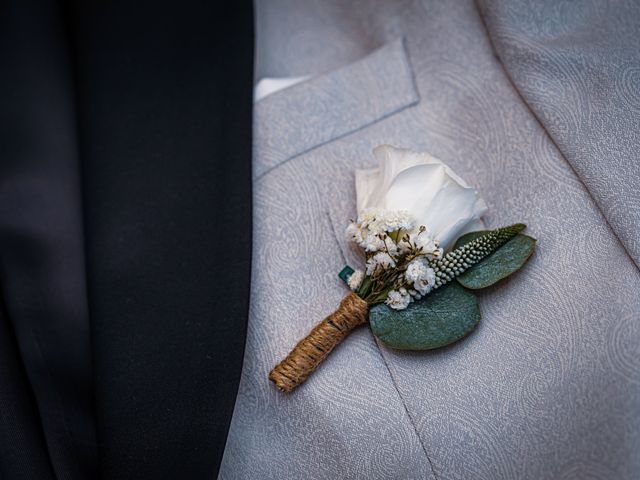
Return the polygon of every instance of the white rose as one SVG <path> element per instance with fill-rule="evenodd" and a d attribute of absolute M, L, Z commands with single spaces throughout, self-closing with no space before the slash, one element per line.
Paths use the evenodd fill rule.
<path fill-rule="evenodd" d="M 487 210 L 486 203 L 479 197 L 478 193 L 441 161 L 426 153 L 418 153 L 386 145 L 374 148 L 374 155 L 381 165 L 377 168 L 356 171 L 356 188 L 358 212 L 371 208 L 408 211 L 418 225 L 424 225 L 445 250 L 449 249 L 458 237 L 471 231 L 480 230 L 485 228 L 480 218 Z"/>

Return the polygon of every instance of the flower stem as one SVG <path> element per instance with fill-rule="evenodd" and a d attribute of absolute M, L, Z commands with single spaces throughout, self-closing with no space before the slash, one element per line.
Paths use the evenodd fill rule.
<path fill-rule="evenodd" d="M 290 392 L 305 381 L 329 354 L 354 328 L 367 322 L 369 305 L 355 293 L 351 293 L 342 300 L 338 309 L 314 327 L 308 335 L 298 343 L 290 353 L 269 373 L 269 379 L 275 383 L 278 388 L 286 392 Z"/>

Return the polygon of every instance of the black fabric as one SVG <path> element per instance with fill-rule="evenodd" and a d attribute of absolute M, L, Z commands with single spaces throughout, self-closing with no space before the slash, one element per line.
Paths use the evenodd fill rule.
<path fill-rule="evenodd" d="M 15 339 L 14 332 L 4 309 L 4 305 L 0 304 L 0 479 L 7 480 L 53 480 L 54 478 L 36 405 L 22 363 Z"/>
<path fill-rule="evenodd" d="M 8 315 L 15 333 L 30 388 L 36 401 L 46 440 L 47 451 L 59 479 L 88 479 L 96 473 L 96 446 L 92 390 L 92 367 L 90 345 L 90 327 L 87 309 L 82 229 L 81 197 L 72 66 L 63 10 L 55 0 L 15 0 L 0 3 L 0 287 L 5 298 Z M 0 441 L 3 470 L 10 471 L 19 457 L 29 453 L 17 451 L 24 446 L 4 436 Z M 5 383 L 3 379 L 0 389 L 15 389 L 18 396 L 23 386 Z M 37 435 L 27 431 L 31 426 L 24 425 L 26 437 Z M 32 453 L 36 463 L 42 452 Z M 5 428 L 23 429 L 10 423 Z"/>
<path fill-rule="evenodd" d="M 225 2 L 185 0 L 178 2 L 138 1 L 78 2 L 74 3 L 79 122 L 83 168 L 89 294 L 95 366 L 95 388 L 100 460 L 104 479 L 214 479 L 223 452 L 238 385 L 244 346 L 249 294 L 251 234 L 251 138 L 253 39 L 252 5 L 249 0 Z"/>
<path fill-rule="evenodd" d="M 170 1 L 11 0 L 0 3 L 0 286 L 8 315 L 0 317 L 0 479 L 214 479 L 223 453 L 241 370 L 249 296 L 251 232 L 251 138 L 253 27 L 252 2 Z"/>

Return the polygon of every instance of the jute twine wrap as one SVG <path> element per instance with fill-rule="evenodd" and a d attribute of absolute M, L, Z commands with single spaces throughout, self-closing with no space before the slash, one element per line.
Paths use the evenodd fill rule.
<path fill-rule="evenodd" d="M 341 301 L 339 308 L 320 323 L 303 339 L 293 349 L 269 374 L 269 379 L 275 383 L 278 388 L 286 392 L 290 392 L 305 381 L 316 368 L 339 343 L 356 327 L 367 322 L 368 314 L 368 304 L 354 293 L 351 293 Z"/>

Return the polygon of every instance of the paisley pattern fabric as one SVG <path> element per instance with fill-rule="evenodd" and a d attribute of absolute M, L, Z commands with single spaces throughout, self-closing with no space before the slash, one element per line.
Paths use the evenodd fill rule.
<path fill-rule="evenodd" d="M 548 0 L 529 2 L 521 0 L 495 1 L 481 0 L 482 9 L 492 41 L 518 91 L 586 186 L 609 223 L 635 262 L 640 266 L 640 235 L 638 231 L 638 217 L 640 213 L 640 89 L 640 2 L 633 0 L 578 1 L 562 0 Z"/>
<path fill-rule="evenodd" d="M 316 77 L 265 98 L 255 105 L 254 186 L 254 249 L 250 320 L 242 379 L 219 479 L 583 479 L 630 479 L 640 477 L 640 273 L 602 203 L 518 90 L 496 54 L 479 11 L 472 2 L 293 1 L 258 2 L 258 18 L 279 19 L 277 33 L 274 24 L 258 25 L 258 41 L 273 46 L 288 35 L 297 42 L 271 62 L 268 55 L 257 61 L 265 75 L 279 76 L 312 74 Z M 522 272 L 478 295 L 483 317 L 479 329 L 462 342 L 433 352 L 400 352 L 381 346 L 365 326 L 346 339 L 303 386 L 286 396 L 267 381 L 268 372 L 315 324 L 336 308 L 347 291 L 336 275 L 346 262 L 356 267 L 360 259 L 344 240 L 344 226 L 355 214 L 354 169 L 375 166 L 371 150 L 381 142 L 432 153 L 477 187 L 490 209 L 484 221 L 491 227 L 523 220 L 539 241 L 538 249 Z M 358 98 L 359 125 L 345 108 L 345 94 Z M 602 180 L 610 192 L 619 192 L 625 183 L 611 176 Z M 627 213 L 627 221 L 638 231 L 640 216 Z M 297 30 L 295 18 L 305 18 L 305 33 Z M 305 69 L 315 57 L 317 70 Z M 370 52 L 351 59 L 360 49 Z"/>

